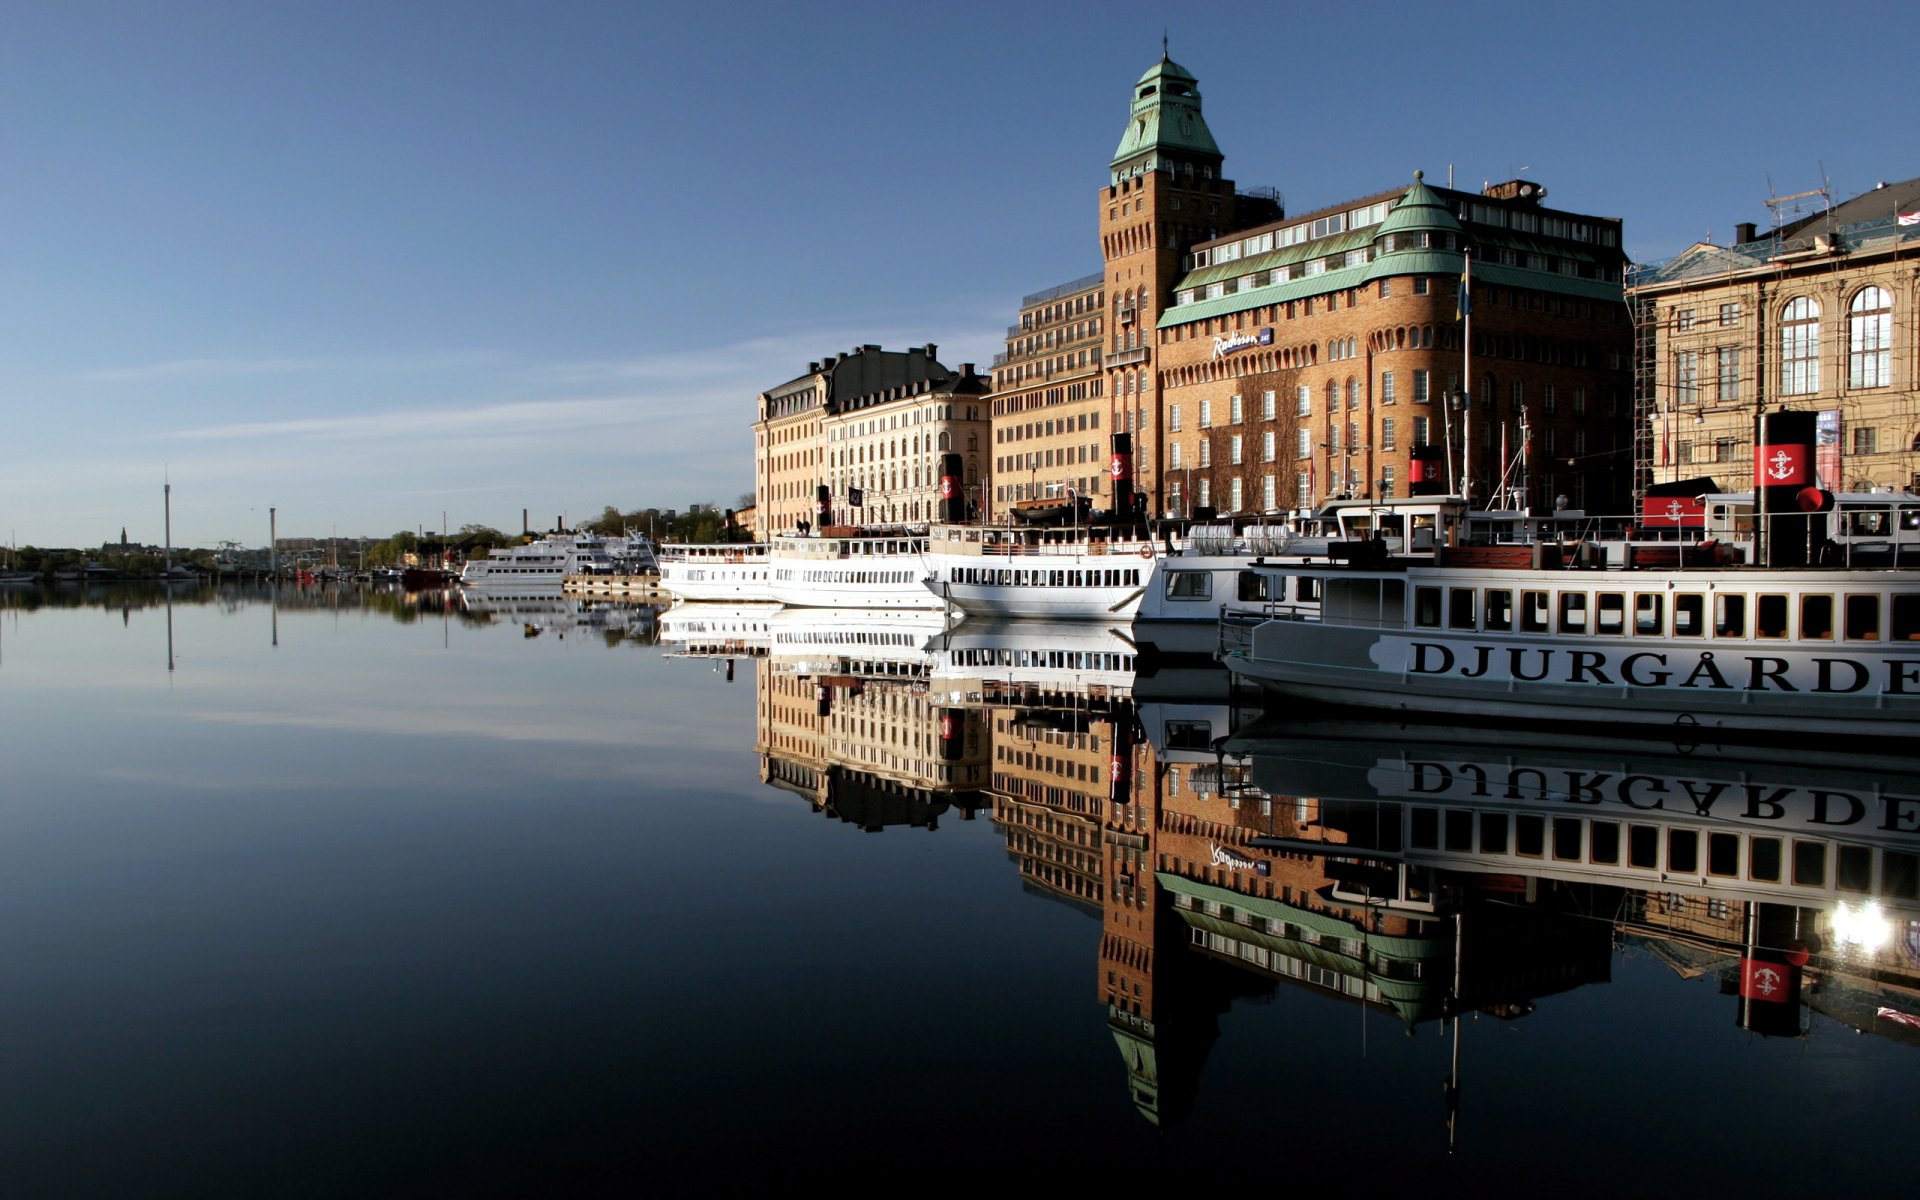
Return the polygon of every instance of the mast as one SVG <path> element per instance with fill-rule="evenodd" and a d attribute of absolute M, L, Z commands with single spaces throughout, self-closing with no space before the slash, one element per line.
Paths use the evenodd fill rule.
<path fill-rule="evenodd" d="M 1464 267 L 1459 290 L 1459 309 L 1463 321 L 1462 424 L 1462 495 L 1468 500 L 1470 509 L 1472 500 L 1471 445 L 1471 409 L 1473 393 L 1471 382 L 1471 254 L 1463 247 L 1462 251 Z"/>

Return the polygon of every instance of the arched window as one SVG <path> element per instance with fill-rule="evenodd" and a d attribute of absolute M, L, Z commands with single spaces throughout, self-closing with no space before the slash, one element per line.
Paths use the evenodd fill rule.
<path fill-rule="evenodd" d="M 1820 305 L 1806 296 L 1789 301 L 1782 313 L 1781 338 L 1781 392 L 1788 395 L 1810 394 L 1819 390 L 1819 329 Z"/>
<path fill-rule="evenodd" d="M 1326 411 L 1330 413 L 1337 412 L 1339 408 L 1340 395 L 1339 384 L 1335 381 L 1329 380 L 1325 386 Z"/>
<path fill-rule="evenodd" d="M 1359 408 L 1359 390 L 1357 380 L 1350 376 L 1346 382 L 1347 409 L 1352 410 Z"/>
<path fill-rule="evenodd" d="M 946 451 L 950 449 L 949 441 L 950 440 L 948 431 L 942 431 L 938 433 L 938 450 L 942 452 Z"/>
<path fill-rule="evenodd" d="M 1879 287 L 1866 287 L 1855 295 L 1849 308 L 1849 388 L 1885 387 L 1890 383 L 1891 297 L 1889 292 Z"/>

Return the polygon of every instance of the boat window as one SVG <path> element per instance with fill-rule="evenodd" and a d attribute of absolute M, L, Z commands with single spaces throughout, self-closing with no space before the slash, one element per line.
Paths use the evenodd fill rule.
<path fill-rule="evenodd" d="M 1590 861 L 1599 864 L 1617 864 L 1619 860 L 1620 840 L 1620 828 L 1617 822 L 1597 820 L 1590 823 Z"/>
<path fill-rule="evenodd" d="M 1890 532 L 1891 514 L 1889 509 L 1854 509 L 1847 512 L 1845 522 L 1847 535 L 1853 537 L 1884 537 Z"/>
<path fill-rule="evenodd" d="M 1628 862 L 1629 867 L 1651 870 L 1657 869 L 1658 828 L 1653 826 L 1636 824 L 1629 827 Z"/>
<path fill-rule="evenodd" d="M 1634 604 L 1634 633 L 1643 636 L 1661 636 L 1663 632 L 1663 596 L 1658 593 L 1636 593 Z"/>
<path fill-rule="evenodd" d="M 1875 594 L 1848 594 L 1844 599 L 1845 637 L 1851 640 L 1877 640 L 1880 635 L 1880 597 Z"/>
<path fill-rule="evenodd" d="M 1782 594 L 1762 594 L 1755 599 L 1755 635 L 1760 638 L 1778 639 L 1788 636 L 1788 597 Z"/>
<path fill-rule="evenodd" d="M 1746 617 L 1746 596 L 1737 594 L 1720 594 L 1715 597 L 1715 613 L 1714 636 L 1725 638 L 1745 637 Z"/>
<path fill-rule="evenodd" d="M 1668 834 L 1668 870 L 1692 875 L 1698 872 L 1698 833 L 1689 829 L 1669 829 Z"/>
<path fill-rule="evenodd" d="M 1484 602 L 1485 629 L 1505 631 L 1511 630 L 1513 617 L 1511 591 L 1506 589 L 1487 589 Z"/>
<path fill-rule="evenodd" d="M 1545 820 L 1538 815 L 1520 814 L 1515 819 L 1515 831 L 1516 835 L 1515 854 L 1526 857 L 1541 857 L 1544 852 L 1545 830 Z"/>
<path fill-rule="evenodd" d="M 1839 890 L 1853 892 L 1865 892 L 1870 889 L 1872 878 L 1872 847 L 1857 845 L 1841 845 L 1836 848 L 1835 875 L 1835 887 Z"/>
<path fill-rule="evenodd" d="M 1506 854 L 1508 850 L 1508 816 L 1504 813 L 1485 812 L 1480 815 L 1480 847 L 1482 853 L 1495 854 Z"/>
<path fill-rule="evenodd" d="M 1578 817 L 1556 817 L 1553 822 L 1553 858 L 1564 861 L 1577 861 L 1581 859 L 1584 839 L 1584 822 Z"/>
<path fill-rule="evenodd" d="M 1920 506 L 1909 506 L 1901 506 L 1899 513 L 1899 526 L 1901 530 L 1906 531 L 1920 530 Z"/>
<path fill-rule="evenodd" d="M 1920 855 L 1886 850 L 1882 856 L 1882 876 L 1880 894 L 1889 898 L 1909 900 L 1920 899 Z"/>
<path fill-rule="evenodd" d="M 1717 832 L 1708 834 L 1708 853 L 1707 872 L 1712 875 L 1732 877 L 1738 875 L 1738 835 L 1728 832 Z"/>
<path fill-rule="evenodd" d="M 1243 601 L 1264 601 L 1271 598 L 1269 591 L 1269 576 L 1255 571 L 1243 571 L 1239 573 L 1238 590 L 1238 600 Z"/>
<path fill-rule="evenodd" d="M 1450 588 L 1448 596 L 1448 626 L 1453 629 L 1472 630 L 1476 628 L 1475 610 L 1477 597 L 1477 590 L 1473 588 Z"/>
<path fill-rule="evenodd" d="M 1548 594 L 1543 591 L 1524 591 L 1522 595 L 1521 631 L 1532 633 L 1543 633 L 1549 630 L 1549 611 Z"/>
<path fill-rule="evenodd" d="M 1320 599 L 1320 582 L 1317 578 L 1309 577 L 1301 577 L 1296 579 L 1295 592 L 1295 599 L 1302 602 L 1317 603 Z"/>
<path fill-rule="evenodd" d="M 1673 635 L 1679 637 L 1701 637 L 1704 630 L 1704 597 L 1699 594 L 1680 593 L 1673 596 Z"/>
<path fill-rule="evenodd" d="M 1809 594 L 1801 596 L 1800 635 L 1802 639 L 1827 640 L 1833 638 L 1833 599 L 1831 595 Z"/>
<path fill-rule="evenodd" d="M 1451 852 L 1472 852 L 1473 815 L 1470 811 L 1451 809 L 1446 811 L 1444 819 L 1444 848 Z"/>
<path fill-rule="evenodd" d="M 1427 807 L 1413 807 L 1410 812 L 1409 845 L 1414 848 L 1423 849 L 1435 849 L 1438 843 L 1438 811 Z"/>
<path fill-rule="evenodd" d="M 1920 593 L 1897 593 L 1892 597 L 1889 634 L 1893 641 L 1920 640 Z"/>
<path fill-rule="evenodd" d="M 1415 626 L 1423 628 L 1435 628 L 1441 624 L 1441 589 L 1437 587 L 1423 586 L 1415 589 Z"/>
<path fill-rule="evenodd" d="M 1782 840 L 1774 837 L 1753 837 L 1749 843 L 1748 877 L 1756 881 L 1778 882 L 1781 878 L 1782 858 Z"/>
<path fill-rule="evenodd" d="M 1826 885 L 1826 847 L 1825 843 L 1796 840 L 1794 844 L 1792 881 L 1795 885 L 1821 887 Z"/>
<path fill-rule="evenodd" d="M 1559 632 L 1577 634 L 1586 632 L 1588 627 L 1588 597 L 1584 592 L 1566 592 L 1561 594 L 1560 599 Z"/>
<path fill-rule="evenodd" d="M 1625 633 L 1625 595 L 1620 593 L 1600 593 L 1596 597 L 1595 632 L 1599 634 L 1617 636 Z"/>
<path fill-rule="evenodd" d="M 1193 601 L 1211 599 L 1211 573 L 1199 571 L 1175 571 L 1168 574 L 1165 597 L 1172 600 Z"/>

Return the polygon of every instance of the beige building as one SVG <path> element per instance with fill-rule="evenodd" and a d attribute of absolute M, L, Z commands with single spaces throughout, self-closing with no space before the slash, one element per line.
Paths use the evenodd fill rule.
<path fill-rule="evenodd" d="M 923 523 L 938 518 L 941 454 L 961 454 L 965 496 L 978 505 L 989 430 L 987 380 L 966 363 L 955 373 L 938 362 L 934 344 L 893 353 L 871 344 L 809 364 L 808 372 L 761 395 L 756 426 L 756 520 L 764 535 L 818 522 L 817 489 L 826 487 L 831 521 L 850 524 Z"/>
<path fill-rule="evenodd" d="M 1787 223 L 1763 238 L 1752 224 L 1737 225 L 1733 246 L 1700 243 L 1667 262 L 1638 269 L 1629 288 L 1637 323 L 1637 405 L 1644 431 L 1637 474 L 1640 487 L 1708 476 L 1730 492 L 1752 488 L 1756 416 L 1784 407 L 1821 413 L 1817 469 L 1829 490 L 1912 489 L 1920 485 L 1920 400 L 1916 388 L 1916 346 L 1920 341 L 1920 179 L 1882 186 L 1813 217 Z"/>
<path fill-rule="evenodd" d="M 989 514 L 1021 500 L 1069 494 L 1097 497 L 1108 493 L 1105 434 L 1110 426 L 1101 348 L 1105 329 L 1104 276 L 1097 273 L 1023 298 L 1019 323 L 1007 330 L 1006 351 L 995 359 L 991 405 L 993 443 Z"/>

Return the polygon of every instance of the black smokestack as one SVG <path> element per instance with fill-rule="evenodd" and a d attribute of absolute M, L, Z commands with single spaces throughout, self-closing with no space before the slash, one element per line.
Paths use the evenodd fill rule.
<path fill-rule="evenodd" d="M 822 529 L 831 522 L 832 518 L 830 503 L 831 492 L 826 485 L 819 485 L 816 489 L 816 530 Z"/>
<path fill-rule="evenodd" d="M 1114 499 L 1113 504 L 1114 512 L 1118 515 L 1131 514 L 1133 506 L 1133 444 L 1131 434 L 1122 432 L 1111 435 L 1111 456 L 1110 469 Z"/>
<path fill-rule="evenodd" d="M 939 518 L 943 523 L 960 524 L 966 521 L 966 498 L 963 481 L 963 462 L 959 453 L 944 453 L 941 457 L 939 488 Z"/>
<path fill-rule="evenodd" d="M 1767 565 L 1775 567 L 1803 567 L 1811 561 L 1810 537 L 1814 518 L 1799 507 L 1799 492 L 1816 484 L 1813 467 L 1817 417 L 1812 411 L 1781 411 L 1762 415 L 1760 422 L 1761 437 L 1757 440 L 1755 471 L 1757 508 L 1764 518 L 1764 541 Z"/>

